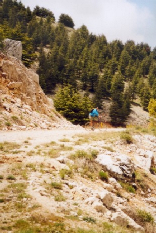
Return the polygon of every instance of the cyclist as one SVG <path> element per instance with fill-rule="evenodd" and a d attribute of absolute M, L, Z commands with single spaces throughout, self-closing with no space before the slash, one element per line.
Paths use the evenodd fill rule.
<path fill-rule="evenodd" d="M 98 107 L 97 107 L 93 109 L 92 109 L 90 113 L 89 112 L 89 117 L 92 130 L 94 126 L 94 121 L 99 121 L 99 116 Z"/>

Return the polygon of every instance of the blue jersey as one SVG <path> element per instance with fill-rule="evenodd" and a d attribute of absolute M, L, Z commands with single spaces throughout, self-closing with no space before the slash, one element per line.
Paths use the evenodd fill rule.
<path fill-rule="evenodd" d="M 99 115 L 98 111 L 96 110 L 98 109 L 94 109 L 89 115 L 92 117 L 98 117 Z"/>

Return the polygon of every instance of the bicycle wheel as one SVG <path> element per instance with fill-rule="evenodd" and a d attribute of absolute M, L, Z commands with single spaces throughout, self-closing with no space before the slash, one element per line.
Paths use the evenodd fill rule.
<path fill-rule="evenodd" d="M 94 127 L 91 126 L 91 122 L 87 122 L 84 127 L 86 128 L 84 129 L 93 130 L 94 130 Z"/>

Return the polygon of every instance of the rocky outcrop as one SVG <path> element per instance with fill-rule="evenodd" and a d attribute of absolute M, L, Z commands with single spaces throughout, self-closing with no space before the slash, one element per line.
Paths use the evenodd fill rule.
<path fill-rule="evenodd" d="M 15 57 L 20 60 L 22 59 L 22 45 L 21 41 L 18 41 L 10 39 L 5 39 L 4 42 L 4 50 L 6 54 L 11 56 Z"/>
<path fill-rule="evenodd" d="M 105 170 L 109 171 L 110 174 L 118 179 L 122 179 L 126 177 L 128 178 L 132 178 L 132 174 L 134 173 L 135 169 L 134 163 L 132 161 L 129 157 L 120 153 L 115 152 L 105 151 L 105 153 L 99 154 L 96 160 L 98 162 L 103 166 Z"/>
<path fill-rule="evenodd" d="M 39 76 L 32 70 L 27 68 L 23 65 L 21 61 L 14 57 L 9 57 L 1 53 L 0 56 L 0 108 L 1 112 L 0 119 L 1 123 L 0 125 L 0 129 L 6 130 L 8 129 L 12 130 L 21 129 L 19 130 L 26 129 L 37 128 L 48 129 L 52 127 L 60 127 L 61 125 L 65 127 L 74 127 L 71 123 L 66 121 L 60 114 L 56 112 L 53 103 L 52 99 L 48 98 L 45 94 L 41 88 L 39 84 Z"/>

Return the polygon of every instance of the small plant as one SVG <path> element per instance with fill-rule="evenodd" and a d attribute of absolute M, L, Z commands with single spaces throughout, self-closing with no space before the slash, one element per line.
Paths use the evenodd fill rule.
<path fill-rule="evenodd" d="M 60 189 L 61 191 L 62 187 L 62 183 L 53 182 L 52 181 L 51 186 L 56 189 Z"/>
<path fill-rule="evenodd" d="M 76 154 L 72 154 L 70 157 L 73 159 L 80 158 L 86 158 L 88 155 L 86 151 L 82 150 L 78 150 L 74 153 Z"/>
<path fill-rule="evenodd" d="M 15 116 L 10 117 L 15 121 L 19 120 L 18 119 L 18 118 L 19 117 Z"/>
<path fill-rule="evenodd" d="M 113 148 L 112 148 L 108 146 L 104 146 L 103 148 L 111 152 L 114 152 Z"/>
<path fill-rule="evenodd" d="M 107 181 L 108 181 L 108 173 L 103 171 L 102 169 L 99 173 L 99 178 L 104 181 L 104 180 Z"/>
<path fill-rule="evenodd" d="M 29 141 L 27 140 L 25 140 L 24 143 L 29 143 Z"/>
<path fill-rule="evenodd" d="M 133 139 L 129 132 L 127 131 L 123 132 L 122 132 L 120 136 L 120 138 L 126 142 L 128 144 L 129 144 L 133 143 Z"/>
<path fill-rule="evenodd" d="M 156 175 L 156 168 L 155 167 L 151 167 L 150 170 L 151 173 L 155 175 Z"/>
<path fill-rule="evenodd" d="M 13 150 L 21 148 L 20 147 L 20 145 L 16 143 L 10 142 L 4 141 L 6 142 L 0 143 L 0 151 L 6 152 L 5 153 Z"/>
<path fill-rule="evenodd" d="M 27 156 L 31 156 L 35 155 L 35 151 L 31 150 L 32 151 L 27 152 Z"/>
<path fill-rule="evenodd" d="M 10 175 L 7 176 L 7 179 L 10 180 L 16 180 L 16 178 L 14 176 L 10 174 Z"/>
<path fill-rule="evenodd" d="M 92 158 L 96 158 L 99 152 L 97 151 L 99 150 L 94 150 L 96 149 L 90 151 L 90 153 Z"/>
<path fill-rule="evenodd" d="M 19 229 L 23 229 L 21 230 L 26 229 L 29 227 L 29 223 L 26 221 L 22 219 L 19 219 L 19 221 L 18 219 L 14 225 L 14 227 L 18 228 Z"/>
<path fill-rule="evenodd" d="M 69 142 L 71 141 L 67 138 L 63 138 L 63 139 L 58 140 L 61 142 Z"/>
<path fill-rule="evenodd" d="M 58 193 L 56 197 L 55 195 L 55 201 L 59 202 L 66 201 L 66 198 L 60 193 Z"/>
<path fill-rule="evenodd" d="M 83 220 L 90 223 L 96 223 L 96 220 L 94 218 L 90 217 L 83 217 Z"/>
<path fill-rule="evenodd" d="M 31 170 L 36 171 L 36 167 L 35 164 L 31 163 L 29 163 L 25 166 L 28 167 L 29 169 L 33 169 Z"/>
<path fill-rule="evenodd" d="M 11 123 L 7 121 L 6 123 L 5 121 L 5 125 L 9 127 L 11 126 Z"/>
<path fill-rule="evenodd" d="M 123 189 L 124 188 L 127 192 L 134 193 L 135 193 L 135 188 L 133 188 L 130 184 L 126 183 L 124 183 L 120 181 L 121 182 L 119 182 Z"/>
<path fill-rule="evenodd" d="M 80 159 L 84 158 L 88 160 L 92 160 L 97 156 L 98 152 L 97 150 L 94 150 L 86 152 L 87 151 L 82 150 L 78 150 L 74 153 L 76 154 L 71 154 L 70 157 L 71 159 L 75 160 L 79 158 Z"/>
<path fill-rule="evenodd" d="M 149 222 L 153 223 L 154 221 L 154 219 L 152 215 L 150 214 L 152 213 L 147 212 L 144 210 L 138 210 L 137 213 L 138 218 L 139 217 L 142 222 Z"/>
<path fill-rule="evenodd" d="M 72 171 L 70 170 L 65 169 L 61 169 L 59 173 L 62 180 L 63 179 L 64 181 L 65 175 L 66 175 L 70 177 L 72 176 Z"/>
<path fill-rule="evenodd" d="M 0 180 L 1 180 L 5 177 L 3 175 L 0 175 Z"/>

